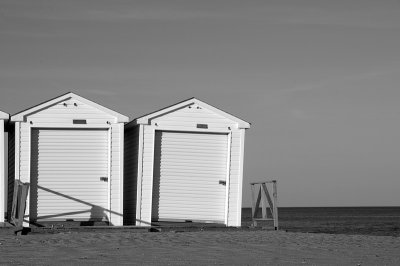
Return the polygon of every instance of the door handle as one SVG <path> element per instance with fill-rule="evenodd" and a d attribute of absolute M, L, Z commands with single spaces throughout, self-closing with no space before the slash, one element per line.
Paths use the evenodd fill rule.
<path fill-rule="evenodd" d="M 100 177 L 100 181 L 108 182 L 108 177 Z"/>
<path fill-rule="evenodd" d="M 219 184 L 221 184 L 225 186 L 226 185 L 226 181 L 224 180 L 219 180 Z"/>

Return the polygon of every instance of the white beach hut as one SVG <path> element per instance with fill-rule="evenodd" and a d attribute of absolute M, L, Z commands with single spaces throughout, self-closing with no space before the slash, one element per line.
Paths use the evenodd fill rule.
<path fill-rule="evenodd" d="M 5 220 L 5 188 L 5 181 L 6 183 L 5 174 L 5 139 L 4 134 L 6 127 L 6 123 L 8 122 L 9 118 L 9 114 L 8 114 L 4 112 L 0 111 L 0 223 L 3 223 Z"/>
<path fill-rule="evenodd" d="M 30 223 L 37 223 L 49 221 L 105 221 L 113 225 L 122 225 L 123 219 L 123 153 L 124 123 L 128 121 L 127 117 L 73 93 L 68 93 L 11 116 L 11 123 L 9 135 L 10 141 L 10 151 L 14 153 L 11 164 L 15 164 L 14 171 L 9 171 L 9 188 L 16 179 L 30 183 L 30 190 L 25 214 Z"/>
<path fill-rule="evenodd" d="M 152 221 L 177 221 L 208 222 L 224 224 L 228 226 L 241 226 L 241 214 L 244 146 L 245 130 L 249 128 L 250 124 L 240 119 L 195 98 L 192 98 L 179 103 L 136 119 L 125 126 L 125 183 L 124 216 L 125 224 L 134 224 L 143 226 L 150 225 Z"/>

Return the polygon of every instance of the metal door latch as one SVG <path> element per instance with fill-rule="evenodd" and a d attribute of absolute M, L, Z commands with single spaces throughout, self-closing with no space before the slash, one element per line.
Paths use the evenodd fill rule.
<path fill-rule="evenodd" d="M 108 182 L 108 177 L 100 177 L 100 181 Z"/>
<path fill-rule="evenodd" d="M 219 180 L 219 184 L 226 185 L 226 181 L 224 180 Z"/>

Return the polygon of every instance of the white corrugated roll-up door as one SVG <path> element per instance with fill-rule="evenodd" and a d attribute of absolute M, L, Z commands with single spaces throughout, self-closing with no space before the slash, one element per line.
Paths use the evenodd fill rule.
<path fill-rule="evenodd" d="M 30 211 L 32 220 L 58 220 L 91 221 L 108 220 L 108 178 L 109 144 L 108 131 L 104 129 L 33 129 L 31 137 L 32 146 L 31 153 L 31 186 Z"/>
<path fill-rule="evenodd" d="M 226 187 L 228 148 L 228 134 L 222 134 L 178 132 L 162 131 L 156 131 L 155 144 L 152 220 L 167 221 L 195 221 L 224 223 L 225 219 Z"/>

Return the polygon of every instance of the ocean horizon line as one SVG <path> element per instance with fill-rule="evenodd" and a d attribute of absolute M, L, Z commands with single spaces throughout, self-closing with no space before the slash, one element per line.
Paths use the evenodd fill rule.
<path fill-rule="evenodd" d="M 278 206 L 278 208 L 400 208 L 400 205 L 384 205 L 380 206 L 376 205 L 377 206 Z M 250 206 L 243 206 L 242 209 L 253 208 Z"/>

